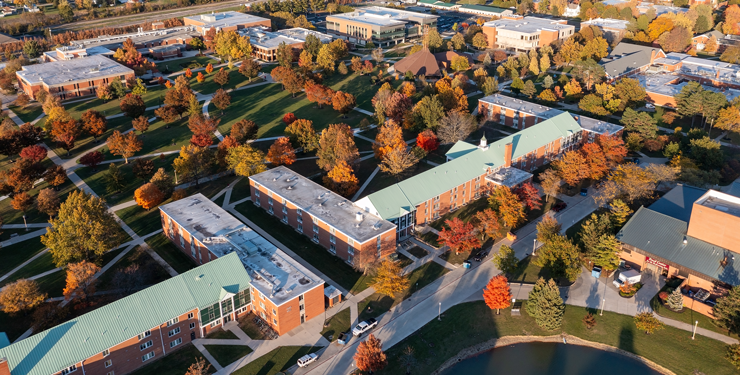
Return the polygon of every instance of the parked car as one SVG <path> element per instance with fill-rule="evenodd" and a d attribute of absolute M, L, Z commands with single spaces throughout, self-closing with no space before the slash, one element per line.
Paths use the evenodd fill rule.
<path fill-rule="evenodd" d="M 552 207 L 552 210 L 556 212 L 560 212 L 561 211 L 567 207 L 567 204 L 564 202 L 559 202 Z"/>
<path fill-rule="evenodd" d="M 650 103 L 646 103 L 645 106 L 646 108 L 651 109 L 655 109 L 655 105 Z"/>
<path fill-rule="evenodd" d="M 377 326 L 378 322 L 373 318 L 372 318 L 365 321 L 359 323 L 352 331 L 353 335 L 359 337 L 359 336 Z"/>
<path fill-rule="evenodd" d="M 580 191 L 580 195 L 583 196 L 587 196 L 588 194 L 588 189 L 586 188 L 582 188 Z"/>
<path fill-rule="evenodd" d="M 305 355 L 304 356 L 298 359 L 297 363 L 299 367 L 305 367 L 311 363 L 317 360 L 318 356 L 314 353 L 309 354 Z"/>

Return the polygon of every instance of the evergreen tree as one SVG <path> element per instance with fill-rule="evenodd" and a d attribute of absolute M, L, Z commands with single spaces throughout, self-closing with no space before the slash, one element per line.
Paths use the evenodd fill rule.
<path fill-rule="evenodd" d="M 675 288 L 669 295 L 666 301 L 667 306 L 671 309 L 676 311 L 680 311 L 683 307 L 683 297 L 680 288 Z"/>
<path fill-rule="evenodd" d="M 114 163 L 110 163 L 108 173 L 104 177 L 106 185 L 106 192 L 109 194 L 113 194 L 118 192 L 122 190 L 125 186 L 125 179 L 122 173 Z"/>
<path fill-rule="evenodd" d="M 492 260 L 496 267 L 504 273 L 511 273 L 517 269 L 519 260 L 516 255 L 513 249 L 509 245 L 502 245 L 497 253 L 493 255 L 493 259 Z"/>
<path fill-rule="evenodd" d="M 562 324 L 565 307 L 558 288 L 554 280 L 545 281 L 545 278 L 540 277 L 529 294 L 526 309 L 527 314 L 534 318 L 536 323 L 542 328 L 548 330 L 554 330 L 559 328 Z"/>
<path fill-rule="evenodd" d="M 592 262 L 596 265 L 601 267 L 605 270 L 616 270 L 619 265 L 620 259 L 618 255 L 620 248 L 620 244 L 614 235 L 607 233 L 608 234 L 603 234 L 593 248 L 591 253 L 589 256 Z"/>
<path fill-rule="evenodd" d="M 727 329 L 732 333 L 736 333 L 740 332 L 740 286 L 734 286 L 726 296 L 717 299 L 717 303 L 713 308 L 713 314 L 718 324 Z"/>

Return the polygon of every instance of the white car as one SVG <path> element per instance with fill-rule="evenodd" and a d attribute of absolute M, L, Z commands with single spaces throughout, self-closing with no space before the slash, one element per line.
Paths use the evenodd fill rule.
<path fill-rule="evenodd" d="M 318 356 L 314 353 L 309 354 L 305 355 L 304 356 L 298 359 L 297 363 L 299 367 L 305 367 L 311 363 L 317 360 Z"/>
<path fill-rule="evenodd" d="M 651 109 L 655 109 L 655 105 L 650 103 L 646 103 L 645 106 L 646 108 Z"/>
<path fill-rule="evenodd" d="M 357 325 L 352 331 L 352 332 L 354 336 L 359 336 L 375 327 L 379 323 L 374 319 L 372 318 L 370 319 L 362 322 Z"/>

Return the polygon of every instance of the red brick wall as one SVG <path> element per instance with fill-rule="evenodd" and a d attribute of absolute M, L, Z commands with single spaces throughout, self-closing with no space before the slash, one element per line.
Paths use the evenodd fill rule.
<path fill-rule="evenodd" d="M 71 83 L 61 86 L 50 87 L 44 83 L 40 83 L 33 85 L 29 85 L 19 78 L 18 79 L 20 86 L 26 94 L 35 99 L 35 93 L 40 91 L 41 87 L 45 88 L 50 93 L 53 95 L 58 96 L 63 100 L 78 97 L 94 95 L 97 86 L 103 83 L 108 83 L 113 81 L 115 77 L 108 77 L 106 78 L 100 78 L 89 81 L 80 81 Z M 136 77 L 132 71 L 130 74 L 125 75 L 123 81 L 132 80 Z"/>
<path fill-rule="evenodd" d="M 216 259 L 215 255 L 211 254 L 209 250 L 201 243 L 197 239 L 193 238 L 189 232 L 185 229 L 180 227 L 175 221 L 170 219 L 163 211 L 160 211 L 162 222 L 163 231 L 172 242 L 177 247 L 198 264 L 204 264 L 211 260 Z M 193 256 L 191 249 L 191 241 L 195 249 L 195 256 Z M 180 239 L 181 233 L 182 231 L 182 239 L 184 243 L 184 247 Z"/>
<path fill-rule="evenodd" d="M 441 216 L 451 211 L 459 208 L 463 205 L 475 199 L 476 192 L 481 192 L 485 186 L 485 173 L 480 176 L 479 181 L 471 180 L 460 185 L 453 189 L 440 194 L 438 201 L 432 198 L 416 207 L 416 224 L 420 225 L 426 221 L 434 221 L 436 212 Z M 478 185 L 478 189 L 476 191 L 476 185 Z M 433 208 L 438 205 L 437 209 Z"/>
<path fill-rule="evenodd" d="M 300 316 L 300 299 L 298 295 L 294 298 L 278 306 L 271 301 L 267 295 L 263 300 L 256 289 L 253 289 L 252 297 L 254 313 L 262 318 L 262 313 L 264 313 L 264 319 L 280 336 L 301 325 Z M 303 296 L 305 322 L 320 315 L 324 312 L 324 289 L 322 284 L 304 293 Z"/>

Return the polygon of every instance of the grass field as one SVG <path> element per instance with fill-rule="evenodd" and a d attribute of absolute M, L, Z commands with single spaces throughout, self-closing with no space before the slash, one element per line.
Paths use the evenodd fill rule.
<path fill-rule="evenodd" d="M 415 292 L 421 289 L 440 277 L 449 272 L 449 270 L 435 262 L 428 262 L 415 270 L 408 275 L 409 284 L 409 288 L 393 297 L 385 295 L 379 293 L 375 293 L 358 303 L 359 321 L 377 317 L 388 311 L 394 306 L 408 298 Z"/>
<path fill-rule="evenodd" d="M 351 322 L 350 308 L 346 308 L 341 311 L 333 316 L 328 320 L 328 325 L 322 330 L 321 334 L 329 340 L 332 341 L 336 341 L 340 333 L 349 331 Z"/>
<path fill-rule="evenodd" d="M 253 351 L 249 346 L 243 345 L 203 345 L 208 351 L 221 366 L 225 366 L 230 364 Z"/>
<path fill-rule="evenodd" d="M 583 307 L 567 306 L 562 328 L 555 331 L 545 331 L 539 328 L 522 308 L 522 316 L 512 316 L 508 308 L 497 315 L 481 301 L 457 304 L 445 312 L 440 322 L 434 319 L 415 333 L 386 351 L 389 363 L 379 374 L 405 374 L 406 368 L 400 363 L 400 355 L 407 346 L 413 348 L 416 363 L 413 373 L 424 374 L 432 373 L 444 362 L 464 349 L 495 338 L 513 335 L 528 335 L 533 336 L 554 335 L 564 332 L 584 339 L 609 345 L 640 355 L 661 365 L 678 374 L 693 374 L 695 370 L 707 374 L 735 374 L 736 370 L 724 359 L 725 344 L 699 335 L 693 341 L 689 332 L 669 327 L 649 335 L 637 330 L 631 316 L 607 312 L 602 316 L 595 314 L 597 325 L 589 331 L 581 321 L 588 311 Z"/>
<path fill-rule="evenodd" d="M 164 152 L 180 150 L 182 146 L 189 145 L 192 133 L 188 127 L 188 119 L 184 118 L 171 124 L 167 124 L 158 119 L 150 123 L 149 129 L 142 134 L 137 131 L 137 136 L 142 142 L 142 149 L 135 154 L 138 155 L 156 154 Z M 123 157 L 110 154 L 109 148 L 106 146 L 100 149 L 106 160 L 119 159 Z M 214 137 L 214 144 L 218 142 Z"/>
<path fill-rule="evenodd" d="M 315 267 L 339 285 L 355 293 L 365 290 L 369 285 L 371 277 L 358 272 L 338 257 L 332 255 L 324 248 L 312 242 L 308 237 L 298 233 L 291 227 L 282 223 L 279 219 L 269 214 L 261 208 L 257 207 L 251 202 L 245 202 L 237 206 L 236 210 L 258 225 L 265 231 L 277 239 L 300 257 Z"/>
<path fill-rule="evenodd" d="M 174 269 L 179 273 L 185 272 L 197 266 L 194 260 L 193 260 L 174 245 L 164 234 L 161 233 L 150 237 L 145 242 Z"/>
<path fill-rule="evenodd" d="M 158 263 L 145 251 L 139 245 L 137 247 L 131 250 L 109 269 L 98 278 L 97 288 L 100 290 L 106 290 L 117 289 L 118 287 L 114 282 L 114 278 L 118 272 L 121 272 L 131 265 L 136 265 L 140 267 L 137 272 L 139 276 L 140 287 L 157 284 L 171 277 L 164 268 Z"/>
<path fill-rule="evenodd" d="M 158 71 L 163 72 L 176 73 L 180 71 L 184 71 L 191 63 L 199 63 L 204 68 L 209 62 L 215 65 L 219 63 L 219 61 L 210 57 L 206 56 L 196 56 L 192 57 L 169 60 L 157 63 L 156 66 Z"/>
<path fill-rule="evenodd" d="M 43 250 L 46 247 L 40 242 L 40 237 L 36 237 L 22 242 L 0 248 L 0 258 L 2 261 L 0 264 L 0 275 L 4 275 Z"/>
<path fill-rule="evenodd" d="M 121 113 L 120 104 L 120 99 L 111 100 L 106 102 L 97 98 L 92 98 L 89 100 L 76 102 L 68 104 L 62 103 L 69 114 L 78 119 L 81 117 L 84 112 L 90 109 L 100 112 L 103 116 L 110 116 Z M 167 88 L 163 85 L 158 85 L 156 86 L 147 87 L 147 92 L 141 96 L 144 101 L 147 108 L 150 107 L 163 104 L 164 96 Z"/>
<path fill-rule="evenodd" d="M 12 106 L 8 107 L 24 122 L 26 123 L 30 122 L 34 120 L 43 113 L 42 108 L 40 104 L 30 104 L 24 107 Z"/>
<path fill-rule="evenodd" d="M 181 375 L 186 373 L 190 365 L 196 362 L 198 359 L 203 358 L 208 366 L 210 361 L 206 360 L 193 344 L 188 344 L 173 352 L 169 352 L 166 356 L 160 357 L 153 362 L 129 374 L 132 375 Z M 211 374 L 216 371 L 211 365 L 207 374 Z"/>
<path fill-rule="evenodd" d="M 274 350 L 253 361 L 232 373 L 235 375 L 274 375 L 295 365 L 297 360 L 304 355 L 318 351 L 322 347 L 300 346 L 285 346 Z"/>

